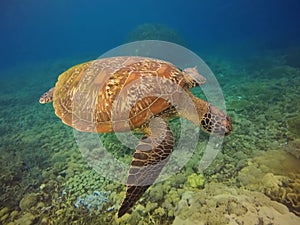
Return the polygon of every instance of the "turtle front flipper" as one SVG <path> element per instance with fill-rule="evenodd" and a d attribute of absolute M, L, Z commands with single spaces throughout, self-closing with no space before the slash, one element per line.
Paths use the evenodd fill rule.
<path fill-rule="evenodd" d="M 168 161 L 169 157 L 172 152 L 174 144 L 174 138 L 172 133 L 166 122 L 160 118 L 153 118 L 146 130 L 146 135 L 140 141 L 136 148 L 131 165 L 128 176 L 127 181 L 127 185 L 126 196 L 118 212 L 118 217 L 123 216 L 139 199 L 143 194 L 155 181 L 164 166 Z"/>

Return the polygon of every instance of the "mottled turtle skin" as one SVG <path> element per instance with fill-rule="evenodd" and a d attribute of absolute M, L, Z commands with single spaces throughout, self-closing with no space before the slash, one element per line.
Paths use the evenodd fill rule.
<path fill-rule="evenodd" d="M 144 136 L 136 147 L 128 174 L 126 196 L 118 212 L 118 218 L 125 214 L 154 182 L 167 162 L 174 146 L 174 138 L 167 122 L 170 117 L 181 116 L 193 122 L 207 132 L 226 135 L 232 131 L 231 119 L 221 111 L 207 102 L 194 96 L 189 89 L 205 82 L 205 78 L 200 75 L 196 68 L 179 69 L 169 62 L 151 58 L 128 56 L 117 57 L 105 58 L 83 63 L 72 67 L 60 75 L 55 86 L 41 96 L 40 103 L 44 104 L 52 101 L 57 116 L 66 124 L 80 131 L 104 133 L 109 132 L 119 132 L 133 130 L 143 132 Z M 189 97 L 196 112 L 196 116 L 187 108 L 174 104 L 183 100 L 183 94 Z"/>

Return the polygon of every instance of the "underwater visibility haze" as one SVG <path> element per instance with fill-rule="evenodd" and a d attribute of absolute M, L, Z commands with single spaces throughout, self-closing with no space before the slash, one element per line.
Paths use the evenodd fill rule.
<path fill-rule="evenodd" d="M 67 0 L 63 1 L 13 0 L 2 0 L 0 4 L 0 126 L 0 224 L 18 225 L 31 224 L 202 224 L 210 225 L 219 224 L 300 224 L 300 34 L 300 3 L 296 0 L 263 0 L 201 1 L 191 0 L 137 1 Z M 128 52 L 133 55 L 155 57 L 169 62 L 175 65 L 153 60 L 135 62 L 134 56 L 125 62 L 104 59 L 103 64 L 94 67 L 96 72 L 101 67 L 101 76 L 95 77 L 95 82 L 101 84 L 107 75 L 106 94 L 132 106 L 130 102 L 146 93 L 152 97 L 136 104 L 130 125 L 107 125 L 107 121 L 123 121 L 122 113 L 116 114 L 119 118 L 114 117 L 113 112 L 123 112 L 117 105 L 100 96 L 82 102 L 82 95 L 67 98 L 77 90 L 95 91 L 78 81 L 82 71 L 93 70 L 89 63 L 81 64 L 99 58 L 123 55 Z M 99 116 L 101 125 L 96 128 L 87 123 L 73 124 L 76 116 L 91 116 L 81 106 L 96 102 L 107 111 Z M 158 173 L 152 170 L 142 173 L 140 183 L 134 181 L 145 156 L 143 150 L 149 146 L 157 148 L 152 155 L 154 164 L 159 161 Z M 131 164 L 128 183 L 141 184 L 149 178 L 146 188 L 132 190 L 130 186 L 126 187 L 127 175 Z M 161 94 L 177 106 L 171 107 L 161 100 L 153 100 L 159 88 Z M 149 74 L 155 75 L 166 87 L 152 85 Z M 224 137 L 209 134 L 217 129 L 221 134 L 230 133 Z M 139 88 L 132 97 L 127 86 Z M 117 216 L 123 201 L 127 209 Z M 138 113 L 148 105 L 150 114 Z M 110 78 L 110 71 L 116 68 L 120 69 Z M 135 83 L 139 76 L 148 82 Z M 176 91 L 179 87 L 185 94 L 178 96 Z M 124 76 L 132 73 L 131 79 L 124 80 Z M 79 131 L 90 131 L 94 129 L 102 133 Z M 158 115 L 154 118 L 146 117 L 152 114 Z M 185 109 L 192 101 L 193 107 Z M 206 101 L 217 107 L 207 106 Z"/>

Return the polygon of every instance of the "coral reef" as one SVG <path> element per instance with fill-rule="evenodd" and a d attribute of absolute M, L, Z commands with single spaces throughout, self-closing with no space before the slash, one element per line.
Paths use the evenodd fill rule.
<path fill-rule="evenodd" d="M 69 193 L 73 196 L 77 196 L 78 197 L 82 195 L 84 193 L 89 190 L 102 190 L 105 179 L 92 169 L 88 169 L 90 170 L 85 170 L 80 173 L 76 174 L 74 174 L 74 176 L 68 178 L 64 185 L 65 187 L 64 191 Z"/>
<path fill-rule="evenodd" d="M 87 195 L 83 197 L 78 197 L 74 205 L 75 208 L 81 207 L 85 207 L 89 210 L 102 210 L 102 208 L 106 203 L 108 201 L 108 197 L 109 193 L 107 192 L 103 192 L 95 191 L 91 194 Z"/>
<path fill-rule="evenodd" d="M 25 195 L 22 199 L 19 204 L 19 206 L 22 211 L 29 210 L 30 210 L 30 208 L 36 205 L 39 199 L 39 195 L 35 193 L 29 193 Z"/>
<path fill-rule="evenodd" d="M 179 35 L 177 31 L 165 25 L 161 24 L 158 24 L 146 23 L 138 26 L 129 33 L 128 36 L 127 40 L 129 41 L 148 40 L 159 40 L 171 42 L 179 44 L 184 45 L 184 43 L 183 38 Z"/>
<path fill-rule="evenodd" d="M 250 190 L 254 190 L 263 192 L 272 199 L 282 203 L 286 205 L 291 211 L 300 216 L 300 167 L 299 160 L 282 150 L 278 150 L 276 151 L 270 151 L 263 154 L 254 158 L 250 161 L 248 166 L 242 169 L 238 174 L 237 179 L 241 186 Z"/>
<path fill-rule="evenodd" d="M 21 217 L 15 221 L 14 222 L 13 224 L 16 225 L 29 225 L 34 224 L 36 217 L 35 215 L 34 217 L 34 215 L 30 213 L 27 213 L 25 214 Z"/>
<path fill-rule="evenodd" d="M 44 65 L 34 68 L 32 64 L 26 69 L 22 68 L 13 72 L 23 76 L 11 76 L 0 83 L 0 167 L 1 171 L 0 182 L 0 223 L 12 225 L 21 224 L 139 224 L 275 224 L 299 224 L 299 124 L 300 104 L 296 104 L 299 100 L 300 73 L 299 69 L 284 65 L 280 62 L 264 57 L 259 57 L 256 61 L 249 64 L 242 62 L 235 65 L 231 62 L 218 59 L 210 61 L 212 69 L 216 68 L 216 76 L 222 87 L 227 104 L 227 112 L 233 118 L 234 132 L 224 140 L 223 148 L 209 167 L 204 171 L 199 171 L 198 165 L 205 149 L 208 135 L 201 132 L 197 148 L 185 166 L 174 175 L 163 182 L 151 186 L 129 213 L 120 218 L 116 218 L 116 211 L 125 195 L 125 186 L 105 179 L 91 168 L 84 159 L 75 142 L 72 129 L 62 124 L 55 116 L 51 105 L 41 107 L 37 102 L 38 97 L 43 91 L 51 86 L 59 73 L 73 64 L 75 60 Z M 123 162 L 129 164 L 132 156 L 132 150 L 123 146 L 114 135 L 106 134 L 100 137 L 108 151 Z M 176 42 L 176 32 L 165 32 L 163 27 L 147 25 L 140 34 L 150 38 L 168 37 L 168 41 Z M 180 134 L 180 122 L 176 121 L 170 124 L 177 139 Z M 100 192 L 111 192 L 108 196 L 98 199 L 92 194 L 95 190 Z M 95 147 L 90 140 L 86 140 L 87 152 L 95 151 Z M 86 207 L 89 203 L 92 208 L 102 207 L 91 211 Z M 98 155 L 103 164 L 109 163 Z M 184 145 L 182 147 L 183 152 L 189 152 Z M 73 207 L 79 198 L 78 207 Z M 182 153 L 179 159 L 186 156 Z M 200 90 L 197 94 L 203 96 Z"/>
<path fill-rule="evenodd" d="M 300 138 L 298 138 L 294 140 L 288 142 L 286 146 L 284 146 L 284 150 L 286 151 L 297 158 L 298 159 L 300 159 Z"/>
<path fill-rule="evenodd" d="M 300 138 L 300 115 L 296 115 L 298 116 L 294 116 L 289 118 L 288 119 L 287 121 L 288 129 L 289 134 L 293 137 Z"/>
<path fill-rule="evenodd" d="M 175 213 L 176 217 L 172 224 L 175 225 L 196 224 L 202 225 L 207 224 L 211 225 L 240 224 L 250 225 L 269 224 L 274 224 L 278 225 L 285 224 L 297 224 L 300 222 L 300 218 L 289 212 L 289 210 L 283 205 L 273 201 L 261 193 L 257 192 L 238 189 L 224 185 L 224 184 L 212 182 L 206 185 L 205 189 L 195 192 L 185 192 L 178 204 Z"/>
<path fill-rule="evenodd" d="M 188 175 L 187 181 L 188 185 L 192 187 L 193 188 L 200 188 L 204 187 L 205 182 L 205 178 L 203 174 L 196 174 L 194 173 L 189 176 Z"/>

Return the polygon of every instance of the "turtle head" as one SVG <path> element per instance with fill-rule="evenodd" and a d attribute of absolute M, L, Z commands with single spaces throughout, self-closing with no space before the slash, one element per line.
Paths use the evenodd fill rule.
<path fill-rule="evenodd" d="M 50 89 L 41 96 L 39 100 L 39 103 L 44 104 L 48 103 L 53 101 L 53 96 L 54 88 L 52 88 Z"/>
<path fill-rule="evenodd" d="M 210 133 L 213 133 L 221 135 L 228 135 L 233 129 L 232 125 L 231 118 L 217 108 L 211 105 L 208 105 L 208 109 L 201 120 L 201 127 L 206 131 Z"/>

